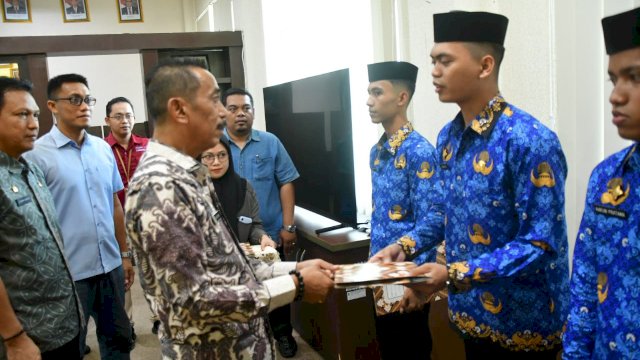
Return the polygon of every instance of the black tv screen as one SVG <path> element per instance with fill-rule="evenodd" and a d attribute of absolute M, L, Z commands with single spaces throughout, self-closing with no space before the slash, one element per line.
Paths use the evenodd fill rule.
<path fill-rule="evenodd" d="M 281 140 L 300 174 L 300 178 L 295 181 L 296 205 L 317 213 L 349 226 L 355 226 L 357 222 L 357 211 L 355 189 L 351 113 L 349 70 L 345 69 L 264 88 L 266 128 Z"/>

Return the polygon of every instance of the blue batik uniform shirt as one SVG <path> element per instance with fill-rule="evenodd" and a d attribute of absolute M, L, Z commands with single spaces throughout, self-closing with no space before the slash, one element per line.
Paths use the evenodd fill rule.
<path fill-rule="evenodd" d="M 640 147 L 637 143 L 603 160 L 594 170 L 589 181 L 585 207 L 577 238 L 573 260 L 573 273 L 571 283 L 571 303 L 567 328 L 564 340 L 564 359 L 636 359 L 640 357 L 640 155 Z"/>
<path fill-rule="evenodd" d="M 400 240 L 410 243 L 415 248 L 427 249 L 413 261 L 420 264 L 428 261 L 435 262 L 435 252 L 423 246 L 425 242 L 433 243 L 432 239 L 442 240 L 443 215 L 442 204 L 442 193 L 439 189 L 437 179 L 437 161 L 435 149 L 425 138 L 413 130 L 411 123 L 407 123 L 389 138 L 384 134 L 370 152 L 370 165 L 372 176 L 372 199 L 373 207 L 371 223 L 371 238 L 370 255 L 375 254 L 383 248 Z"/>
<path fill-rule="evenodd" d="M 280 198 L 280 187 L 297 179 L 299 175 L 289 155 L 280 140 L 272 133 L 256 130 L 251 130 L 251 134 L 244 147 L 240 149 L 228 135 L 226 128 L 225 134 L 229 140 L 233 159 L 234 169 L 239 175 L 250 182 L 256 192 L 260 209 L 259 213 L 263 223 L 265 231 L 278 243 L 279 235 L 282 228 L 282 208 Z"/>
<path fill-rule="evenodd" d="M 499 95 L 492 99 L 482 112 L 466 127 L 461 113 L 441 130 L 437 144 L 442 184 L 447 195 L 445 224 L 446 256 L 451 269 L 457 270 L 459 284 L 471 285 L 466 290 L 449 294 L 449 318 L 465 337 L 489 339 L 512 351 L 549 349 L 561 343 L 562 328 L 567 314 L 568 298 L 568 267 L 566 226 L 564 214 L 564 188 L 567 171 L 566 161 L 557 136 L 529 114 L 506 102 Z"/>

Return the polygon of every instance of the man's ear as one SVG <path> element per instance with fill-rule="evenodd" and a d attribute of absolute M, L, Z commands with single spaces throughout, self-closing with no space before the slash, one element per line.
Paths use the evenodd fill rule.
<path fill-rule="evenodd" d="M 408 103 L 410 99 L 409 95 L 408 90 L 404 89 L 398 93 L 399 99 L 397 104 L 399 105 L 397 106 L 406 106 Z"/>
<path fill-rule="evenodd" d="M 169 117 L 179 123 L 186 124 L 189 122 L 189 118 L 188 113 L 189 111 L 188 106 L 189 104 L 183 98 L 179 97 L 173 97 L 167 100 L 167 110 Z"/>
<path fill-rule="evenodd" d="M 495 59 L 493 56 L 489 55 L 484 55 L 480 61 L 481 69 L 481 71 L 479 75 L 480 78 L 486 78 L 490 76 L 494 73 L 495 69 Z"/>
<path fill-rule="evenodd" d="M 48 100 L 47 102 L 47 106 L 50 111 L 52 114 L 56 114 L 57 112 L 57 106 L 56 102 L 52 100 Z"/>

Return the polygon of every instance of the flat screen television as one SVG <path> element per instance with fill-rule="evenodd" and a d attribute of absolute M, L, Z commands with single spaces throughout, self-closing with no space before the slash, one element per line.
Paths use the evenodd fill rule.
<path fill-rule="evenodd" d="M 356 227 L 357 221 L 357 211 L 355 189 L 349 69 L 345 69 L 268 87 L 263 90 L 267 131 L 271 132 L 279 138 L 290 155 L 300 175 L 295 184 L 296 205 L 319 214 L 348 226 Z"/>

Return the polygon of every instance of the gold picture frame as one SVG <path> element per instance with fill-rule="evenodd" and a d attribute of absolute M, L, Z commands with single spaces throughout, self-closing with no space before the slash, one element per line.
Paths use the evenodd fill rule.
<path fill-rule="evenodd" d="M 143 22 L 143 15 L 142 0 L 116 0 L 116 4 L 120 23 L 139 22 Z"/>
<path fill-rule="evenodd" d="M 90 21 L 90 18 L 88 4 L 88 0 L 61 0 L 61 8 L 64 22 L 86 22 Z"/>
<path fill-rule="evenodd" d="M 3 0 L 3 22 L 31 22 L 31 10 L 29 0 Z"/>

